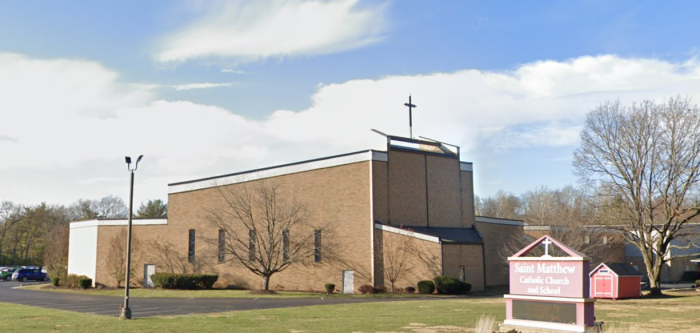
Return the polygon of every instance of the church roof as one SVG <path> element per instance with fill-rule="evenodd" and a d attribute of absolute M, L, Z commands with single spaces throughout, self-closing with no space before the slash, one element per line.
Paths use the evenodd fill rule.
<path fill-rule="evenodd" d="M 438 227 L 417 227 L 409 226 L 408 228 L 417 233 L 424 234 L 431 236 L 438 237 L 443 244 L 483 244 L 483 241 L 474 228 L 460 228 Z"/>

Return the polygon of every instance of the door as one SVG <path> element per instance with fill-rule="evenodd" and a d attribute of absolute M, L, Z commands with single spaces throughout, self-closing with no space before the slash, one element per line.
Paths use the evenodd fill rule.
<path fill-rule="evenodd" d="M 146 264 L 144 267 L 144 287 L 149 288 L 153 288 L 154 286 L 152 279 L 152 276 L 155 272 L 155 265 L 151 264 Z"/>
<path fill-rule="evenodd" d="M 342 293 L 347 294 L 353 294 L 354 288 L 353 280 L 354 272 L 352 271 L 345 271 L 344 269 L 343 274 L 343 288 Z"/>
<path fill-rule="evenodd" d="M 595 282 L 594 284 L 595 288 L 594 293 L 594 297 L 605 298 L 612 298 L 612 275 L 597 274 L 595 277 Z"/>

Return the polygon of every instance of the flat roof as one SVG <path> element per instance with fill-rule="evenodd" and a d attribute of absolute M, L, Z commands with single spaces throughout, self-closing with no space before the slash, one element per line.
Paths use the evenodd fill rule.
<path fill-rule="evenodd" d="M 507 225 L 520 226 L 525 226 L 525 222 L 522 220 L 509 219 L 497 218 L 482 216 L 475 216 L 475 221 L 478 222 L 482 223 L 499 224 Z"/>
<path fill-rule="evenodd" d="M 94 220 L 78 221 L 74 221 L 70 222 L 70 229 L 99 226 L 128 226 L 128 219 L 109 219 L 105 220 L 95 219 Z M 167 219 L 132 219 L 132 225 L 167 225 Z"/>

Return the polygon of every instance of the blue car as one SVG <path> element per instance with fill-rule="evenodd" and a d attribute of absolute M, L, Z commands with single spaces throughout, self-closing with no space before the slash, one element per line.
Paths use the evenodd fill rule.
<path fill-rule="evenodd" d="M 12 276 L 13 280 L 24 282 L 28 280 L 42 281 L 46 280 L 46 273 L 42 273 L 40 269 L 35 269 L 23 268 L 15 271 Z"/>

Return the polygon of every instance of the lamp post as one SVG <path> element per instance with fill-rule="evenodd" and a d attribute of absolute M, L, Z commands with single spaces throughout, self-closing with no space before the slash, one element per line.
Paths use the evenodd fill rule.
<path fill-rule="evenodd" d="M 132 228 L 133 202 L 134 177 L 134 173 L 137 169 L 139 161 L 142 159 L 143 155 L 140 155 L 137 160 L 133 169 L 130 168 L 131 160 L 129 156 L 124 157 L 130 174 L 130 188 L 129 211 L 128 222 L 127 245 L 127 261 L 126 266 L 125 289 L 125 294 L 124 303 L 121 310 L 120 319 L 131 319 L 132 315 L 129 305 L 129 289 L 130 285 L 131 263 Z"/>

